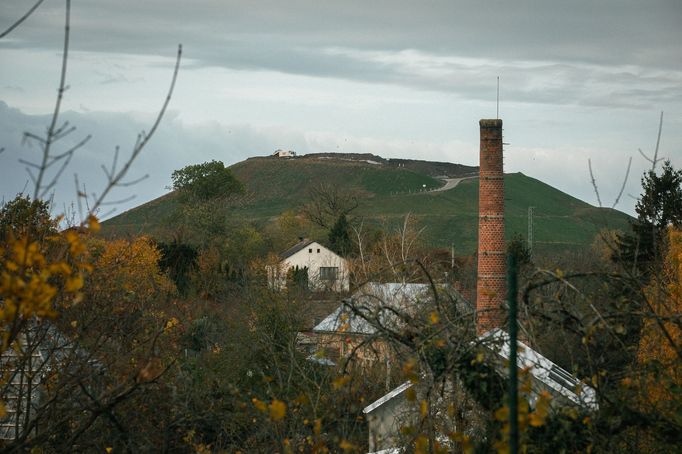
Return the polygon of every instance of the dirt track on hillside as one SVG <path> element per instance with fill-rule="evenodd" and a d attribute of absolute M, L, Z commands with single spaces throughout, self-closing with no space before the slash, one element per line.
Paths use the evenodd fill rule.
<path fill-rule="evenodd" d="M 447 191 L 448 190 L 455 188 L 461 181 L 467 179 L 476 178 L 479 176 L 475 175 L 477 176 L 470 176 L 458 178 L 447 178 L 442 181 L 445 181 L 445 185 L 439 188 L 432 190 L 431 192 Z"/>

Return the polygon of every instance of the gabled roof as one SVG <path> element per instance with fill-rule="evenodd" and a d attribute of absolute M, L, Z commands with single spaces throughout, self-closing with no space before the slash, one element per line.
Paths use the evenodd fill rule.
<path fill-rule="evenodd" d="M 391 391 L 378 399 L 363 409 L 363 413 L 367 414 L 391 400 L 413 386 L 413 382 L 408 380 Z"/>
<path fill-rule="evenodd" d="M 279 258 L 283 260 L 290 257 L 311 244 L 316 242 L 314 240 L 302 239 L 300 242 L 293 246 L 289 249 L 279 254 Z"/>
<path fill-rule="evenodd" d="M 375 321 L 382 326 L 393 325 L 399 322 L 396 311 L 403 311 L 411 305 L 415 305 L 420 301 L 427 301 L 430 288 L 428 284 L 378 283 L 368 283 L 346 300 L 331 314 L 313 328 L 313 332 L 340 332 L 370 335 L 376 333 L 377 328 L 367 320 Z"/>
<path fill-rule="evenodd" d="M 574 404 L 581 406 L 590 410 L 597 410 L 598 406 L 595 390 L 588 385 L 584 384 L 573 375 L 530 347 L 521 342 L 517 342 L 518 347 L 517 362 L 518 369 L 528 369 L 533 378 Z M 504 330 L 497 328 L 478 337 L 479 341 L 484 341 L 484 345 L 505 360 L 509 359 L 509 336 Z M 370 413 L 401 394 L 414 385 L 411 381 L 407 381 L 362 409 L 364 414 Z M 532 389 L 532 394 L 537 394 L 537 389 Z"/>
<path fill-rule="evenodd" d="M 433 301 L 433 290 L 430 284 L 414 283 L 368 283 L 343 302 L 334 312 L 313 328 L 313 332 L 342 332 L 353 334 L 371 335 L 377 332 L 376 325 L 395 328 L 400 322 L 399 312 L 412 316 L 418 307 Z M 467 304 L 454 288 L 450 287 L 439 286 L 438 290 L 444 290 L 449 294 L 459 303 Z"/>

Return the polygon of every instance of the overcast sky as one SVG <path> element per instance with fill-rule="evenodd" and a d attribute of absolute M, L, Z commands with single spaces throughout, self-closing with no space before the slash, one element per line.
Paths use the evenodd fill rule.
<path fill-rule="evenodd" d="M 618 193 L 630 157 L 634 158 L 626 194 L 617 208 L 632 214 L 642 172 L 650 165 L 636 151 L 653 152 L 660 111 L 665 111 L 660 153 L 682 168 L 682 1 L 624 1 L 365 1 L 73 0 L 71 44 L 63 118 L 79 129 L 62 143 L 61 149 L 91 133 L 94 138 L 75 156 L 54 197 L 57 212 L 75 199 L 74 172 L 90 192 L 99 192 L 104 180 L 99 165 L 110 163 L 117 144 L 125 157 L 141 130 L 148 130 L 169 86 L 177 43 L 183 43 L 183 58 L 175 93 L 161 127 L 134 167 L 131 177 L 150 176 L 146 181 L 113 194 L 111 201 L 135 195 L 135 199 L 115 206 L 117 213 L 166 193 L 172 170 L 215 158 L 229 164 L 284 148 L 303 153 L 328 151 L 368 152 L 384 156 L 478 164 L 478 119 L 496 116 L 496 78 L 500 76 L 500 114 L 505 126 L 505 171 L 528 174 L 590 203 L 597 204 L 586 163 L 590 157 L 603 204 L 610 206 Z M 26 186 L 28 177 L 18 157 L 37 159 L 36 147 L 22 142 L 23 131 L 43 133 L 53 109 L 60 68 L 65 1 L 47 0 L 29 19 L 0 42 L 0 149 L 0 195 L 7 201 Z M 29 9 L 34 0 L 3 0 L 0 4 L 0 32 Z"/>

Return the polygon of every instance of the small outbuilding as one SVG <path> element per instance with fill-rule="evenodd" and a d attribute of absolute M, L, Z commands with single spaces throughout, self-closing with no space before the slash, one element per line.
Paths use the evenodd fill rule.
<path fill-rule="evenodd" d="M 274 157 L 285 158 L 291 158 L 296 157 L 296 152 L 292 150 L 286 150 L 278 149 L 270 156 Z"/>

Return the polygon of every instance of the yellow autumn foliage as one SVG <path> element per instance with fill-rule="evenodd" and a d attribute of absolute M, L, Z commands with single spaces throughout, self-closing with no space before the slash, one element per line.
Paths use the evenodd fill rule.
<path fill-rule="evenodd" d="M 285 417 L 287 409 L 287 405 L 282 401 L 275 399 L 274 398 L 268 407 L 269 413 L 270 418 L 274 421 L 280 421 Z"/>
<path fill-rule="evenodd" d="M 274 421 L 278 421 L 282 420 L 286 416 L 287 408 L 286 403 L 282 401 L 277 399 L 273 399 L 269 404 L 256 398 L 252 398 L 252 402 L 255 408 L 263 413 L 267 413 L 270 419 Z"/>
<path fill-rule="evenodd" d="M 91 242 L 90 247 L 93 251 L 94 259 L 93 263 L 94 267 L 88 286 L 88 294 L 95 298 L 99 295 L 107 295 L 108 299 L 115 303 L 111 309 L 115 313 L 133 309 L 130 305 L 146 307 L 147 303 L 160 295 L 174 292 L 174 286 L 171 280 L 160 271 L 158 264 L 161 254 L 149 238 L 142 236 L 131 240 L 125 239 L 119 239 L 105 242 L 98 240 Z"/>
<path fill-rule="evenodd" d="M 638 362 L 647 373 L 642 379 L 641 387 L 644 391 L 641 404 L 650 409 L 668 407 L 671 412 L 680 404 L 678 395 L 673 394 L 672 389 L 682 385 L 682 362 L 678 353 L 682 350 L 682 331 L 679 324 L 682 311 L 682 231 L 670 228 L 668 232 L 667 252 L 662 272 L 653 278 L 651 284 L 644 290 L 649 307 L 653 313 L 645 319 L 640 340 L 638 355 Z M 657 365 L 655 372 L 650 366 Z"/>
<path fill-rule="evenodd" d="M 518 418 L 518 426 L 520 446 L 519 447 L 522 452 L 525 448 L 526 444 L 526 436 L 530 427 L 540 427 L 544 425 L 549 415 L 552 397 L 550 393 L 546 391 L 540 392 L 533 408 L 530 405 L 531 381 L 529 370 L 525 369 L 520 371 L 519 378 L 519 394 L 517 402 Z M 502 454 L 510 452 L 510 409 L 507 403 L 497 410 L 494 415 L 496 420 L 502 423 L 500 437 L 494 444 L 494 448 L 498 454 Z"/>
<path fill-rule="evenodd" d="M 3 303 L 0 309 L 0 329 L 2 334 L 1 352 L 10 345 L 25 322 L 34 317 L 43 318 L 54 318 L 57 314 L 58 304 L 65 305 L 80 302 L 85 273 L 92 270 L 84 239 L 88 232 L 96 228 L 96 218 L 91 217 L 88 224 L 91 228 L 69 229 L 40 240 L 31 237 L 27 235 L 15 236 L 11 231 L 7 233 L 4 244 L 0 248 L 0 299 Z"/>

